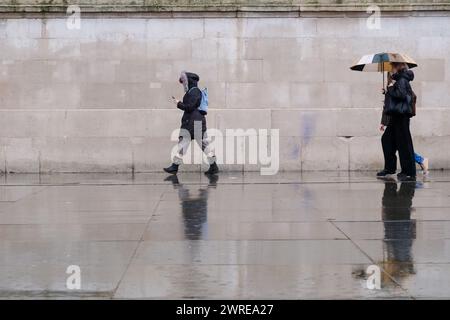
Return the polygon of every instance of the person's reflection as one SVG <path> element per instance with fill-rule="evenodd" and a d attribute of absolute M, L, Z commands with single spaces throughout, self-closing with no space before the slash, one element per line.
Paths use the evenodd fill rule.
<path fill-rule="evenodd" d="M 184 227 L 184 235 L 186 240 L 199 240 L 207 238 L 207 233 L 208 197 L 210 188 L 214 188 L 217 186 L 218 176 L 216 175 L 210 175 L 206 176 L 208 179 L 208 187 L 199 189 L 197 195 L 192 195 L 189 189 L 185 187 L 182 183 L 180 183 L 177 176 L 173 175 L 166 178 L 166 181 L 171 181 L 174 188 L 178 190 L 178 195 L 181 207 Z"/>
<path fill-rule="evenodd" d="M 177 176 L 173 175 L 166 178 L 165 181 L 170 181 L 175 189 L 178 193 L 182 214 L 184 237 L 183 246 L 182 256 L 183 254 L 186 263 L 179 271 L 174 273 L 170 278 L 170 285 L 172 290 L 177 293 L 180 297 L 189 299 L 198 298 L 207 298 L 211 288 L 207 285 L 210 274 L 207 269 L 202 268 L 202 261 L 207 260 L 209 256 L 208 246 L 201 241 L 195 241 L 208 239 L 208 224 L 207 220 L 208 212 L 208 201 L 209 191 L 217 185 L 218 175 L 208 175 L 208 184 L 206 188 L 203 186 L 197 189 L 197 185 L 191 188 L 180 183 Z"/>
<path fill-rule="evenodd" d="M 415 192 L 416 184 L 412 182 L 401 182 L 399 190 L 396 182 L 386 182 L 382 200 L 382 219 L 384 227 L 383 260 L 383 268 L 390 276 L 397 280 L 414 273 L 412 250 L 413 241 L 416 237 L 416 221 L 411 219 L 412 205 L 412 201 Z M 391 279 L 386 275 L 384 275 L 382 281 L 385 284 L 391 283 Z"/>

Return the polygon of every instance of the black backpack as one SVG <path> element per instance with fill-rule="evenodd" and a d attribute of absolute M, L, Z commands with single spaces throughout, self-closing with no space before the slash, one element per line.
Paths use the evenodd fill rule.
<path fill-rule="evenodd" d="M 416 116 L 416 108 L 417 96 L 410 86 L 412 99 L 411 98 L 412 110 L 411 116 L 413 117 Z"/>
<path fill-rule="evenodd" d="M 413 117 L 416 115 L 416 107 L 417 97 L 413 90 L 411 86 L 408 81 L 408 85 L 407 83 L 409 93 L 407 96 L 406 100 L 401 100 L 391 97 L 386 106 L 385 114 L 389 116 L 396 115 L 403 115 Z"/>

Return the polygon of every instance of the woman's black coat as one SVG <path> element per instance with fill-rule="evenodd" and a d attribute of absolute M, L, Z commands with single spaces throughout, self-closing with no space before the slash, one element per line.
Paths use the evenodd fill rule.
<path fill-rule="evenodd" d="M 392 77 L 396 82 L 392 86 L 388 86 L 387 90 L 385 94 L 385 100 L 383 112 L 382 124 L 387 125 L 389 122 L 389 116 L 406 116 L 410 117 L 413 116 L 412 103 L 413 96 L 412 89 L 410 83 L 414 78 L 414 73 L 410 70 L 404 70 L 394 74 Z"/>

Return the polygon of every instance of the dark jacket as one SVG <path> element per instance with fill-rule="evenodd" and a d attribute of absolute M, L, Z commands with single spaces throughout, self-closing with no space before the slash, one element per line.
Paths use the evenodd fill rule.
<path fill-rule="evenodd" d="M 202 132 L 206 132 L 206 122 L 205 115 L 201 113 L 198 109 L 200 105 L 202 97 L 201 90 L 196 86 L 199 80 L 199 76 L 195 73 L 185 72 L 188 80 L 188 90 L 183 97 L 182 101 L 181 101 L 176 105 L 179 109 L 184 111 L 181 122 L 181 128 L 188 130 L 193 140 L 194 136 L 194 122 L 199 120 L 202 124 Z"/>
<path fill-rule="evenodd" d="M 407 108 L 406 105 L 411 104 L 412 94 L 412 89 L 409 82 L 414 80 L 414 73 L 410 70 L 403 70 L 392 75 L 392 78 L 396 81 L 393 85 L 388 87 L 385 93 L 385 97 L 383 110 L 383 114 L 381 124 L 387 126 L 389 123 L 391 115 L 389 115 L 387 111 L 391 109 L 400 110 Z M 404 115 L 410 117 L 414 114 L 411 113 L 410 115 Z"/>

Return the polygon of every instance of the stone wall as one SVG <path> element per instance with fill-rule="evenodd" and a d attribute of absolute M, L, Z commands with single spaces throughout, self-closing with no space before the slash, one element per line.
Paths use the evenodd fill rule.
<path fill-rule="evenodd" d="M 140 17 L 124 15 L 112 18 L 94 17 L 81 20 L 81 30 L 69 30 L 63 17 L 5 17 L 0 22 L 0 170 L 10 172 L 29 172 L 156 171 L 170 162 L 169 155 L 174 144 L 169 136 L 179 125 L 181 113 L 168 99 L 173 95 L 180 97 L 182 93 L 177 80 L 180 70 L 193 70 L 201 76 L 201 86 L 208 87 L 210 94 L 209 128 L 280 128 L 280 169 L 285 170 L 353 170 L 376 169 L 382 167 L 382 153 L 378 128 L 382 103 L 380 74 L 352 72 L 348 67 L 363 54 L 382 51 L 406 52 L 419 62 L 413 87 L 418 96 L 418 116 L 411 121 L 417 150 L 431 158 L 433 168 L 450 168 L 450 17 L 446 11 L 436 11 L 430 14 L 422 12 L 415 16 L 382 16 L 380 30 L 369 30 L 366 25 L 366 17 L 313 16 L 305 17 L 209 17 Z M 256 170 L 258 165 L 226 165 L 225 170 Z M 199 166 L 189 165 L 183 170 L 198 170 Z"/>

